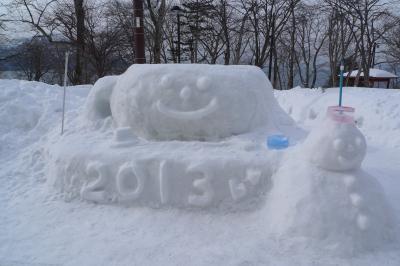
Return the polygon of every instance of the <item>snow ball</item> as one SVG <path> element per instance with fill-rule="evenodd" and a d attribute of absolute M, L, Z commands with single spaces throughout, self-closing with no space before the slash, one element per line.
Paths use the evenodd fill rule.
<path fill-rule="evenodd" d="M 366 154 L 366 141 L 364 136 L 353 123 L 348 124 L 336 122 L 326 118 L 323 122 L 312 130 L 306 141 L 306 146 L 308 146 L 311 159 L 312 162 L 324 169 L 335 171 L 346 171 L 360 168 L 362 162 Z"/>
<path fill-rule="evenodd" d="M 208 89 L 211 85 L 211 80 L 206 77 L 200 77 L 197 81 L 197 88 L 202 91 L 204 91 Z"/>
<path fill-rule="evenodd" d="M 117 78 L 116 76 L 108 76 L 99 79 L 94 85 L 91 90 L 88 96 L 85 106 L 86 107 L 85 112 L 86 118 L 91 121 L 95 121 L 100 119 L 104 119 L 111 116 L 110 101 L 111 94 L 114 86 L 116 82 Z"/>

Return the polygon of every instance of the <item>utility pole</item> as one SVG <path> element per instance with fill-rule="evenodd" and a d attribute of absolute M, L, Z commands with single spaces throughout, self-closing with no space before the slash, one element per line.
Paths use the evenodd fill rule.
<path fill-rule="evenodd" d="M 181 7 L 176 5 L 171 8 L 171 11 L 177 14 L 177 39 L 178 37 L 177 44 L 177 60 L 179 64 L 181 61 L 181 29 L 180 31 L 181 24 L 180 18 L 182 10 L 183 11 Z"/>
<path fill-rule="evenodd" d="M 138 64 L 146 64 L 145 51 L 144 26 L 144 23 L 143 0 L 133 0 L 134 14 L 135 21 L 134 22 L 134 30 L 135 52 L 135 63 Z"/>

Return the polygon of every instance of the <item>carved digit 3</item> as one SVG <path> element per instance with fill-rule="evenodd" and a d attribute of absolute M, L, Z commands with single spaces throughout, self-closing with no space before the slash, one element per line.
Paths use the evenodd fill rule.
<path fill-rule="evenodd" d="M 135 163 L 133 164 L 126 163 L 120 167 L 117 175 L 116 182 L 116 187 L 119 194 L 119 200 L 122 202 L 126 202 L 133 201 L 139 198 L 143 190 L 144 186 L 144 173 L 140 169 Z M 135 187 L 134 185 L 133 189 L 131 185 L 134 179 L 136 182 Z"/>
<path fill-rule="evenodd" d="M 86 174 L 90 177 L 97 177 L 93 183 L 82 187 L 80 194 L 83 199 L 100 203 L 107 202 L 106 194 L 104 190 L 106 185 L 107 167 L 103 164 L 99 162 L 92 162 L 87 165 Z"/>
<path fill-rule="evenodd" d="M 196 173 L 200 173 L 203 177 L 204 178 L 200 178 L 193 181 L 193 187 L 198 191 L 200 191 L 200 196 L 199 194 L 191 193 L 188 198 L 188 203 L 193 206 L 201 207 L 205 207 L 211 203 L 214 197 L 214 191 L 211 183 L 211 179 L 209 173 L 207 173 L 207 171 L 202 170 L 197 167 L 189 167 L 186 172 Z"/>

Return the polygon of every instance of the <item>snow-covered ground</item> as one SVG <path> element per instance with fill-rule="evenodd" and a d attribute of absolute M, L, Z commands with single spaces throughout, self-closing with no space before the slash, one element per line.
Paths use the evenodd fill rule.
<path fill-rule="evenodd" d="M 374 252 L 343 256 L 327 253 L 314 246 L 304 246 L 304 239 L 286 239 L 283 244 L 281 239 L 272 238 L 267 229 L 271 219 L 263 208 L 250 212 L 225 213 L 168 209 L 154 209 L 143 207 L 126 207 L 94 204 L 78 200 L 66 201 L 47 185 L 45 173 L 45 149 L 51 139 L 55 138 L 61 126 L 61 106 L 62 88 L 39 83 L 14 80 L 0 80 L 0 265 L 400 265 L 400 248 L 398 244 Z M 363 170 L 377 178 L 385 190 L 385 194 L 394 209 L 394 213 L 400 218 L 400 91 L 393 90 L 345 88 L 344 104 L 355 107 L 358 126 L 367 139 L 368 147 L 366 158 L 363 163 Z M 308 131 L 325 115 L 327 106 L 337 104 L 337 89 L 329 89 L 323 93 L 319 90 L 294 89 L 289 91 L 275 91 L 275 95 L 284 110 L 288 112 L 299 125 Z M 68 87 L 66 129 L 73 127 L 77 116 L 82 112 L 90 86 Z"/>

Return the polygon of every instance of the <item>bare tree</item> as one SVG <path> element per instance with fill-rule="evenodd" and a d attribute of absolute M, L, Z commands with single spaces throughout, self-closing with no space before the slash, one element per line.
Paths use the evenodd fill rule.
<path fill-rule="evenodd" d="M 163 28 L 167 12 L 167 5 L 165 0 L 161 0 L 156 2 L 151 0 L 145 0 L 145 8 L 147 9 L 148 13 L 145 20 L 148 39 L 151 50 L 152 59 L 151 62 L 156 63 L 161 63 L 163 44 L 164 36 L 164 32 Z"/>
<path fill-rule="evenodd" d="M 391 29 L 385 37 L 386 53 L 389 57 L 388 60 L 390 63 L 394 63 L 400 65 L 400 37 L 399 39 L 400 33 L 400 19 L 399 17 L 397 25 Z"/>
<path fill-rule="evenodd" d="M 384 35 L 395 25 L 396 21 L 391 13 L 387 2 L 380 0 L 366 0 L 362 1 L 358 0 L 327 0 L 328 4 L 334 9 L 339 11 L 342 16 L 350 25 L 354 19 L 354 26 L 351 33 L 354 39 L 360 62 L 359 74 L 362 70 L 363 76 L 364 86 L 370 86 L 369 77 L 369 70 L 373 65 L 376 46 L 382 41 Z"/>
<path fill-rule="evenodd" d="M 298 29 L 295 34 L 296 38 L 296 44 L 298 52 L 295 57 L 299 68 L 299 75 L 304 87 L 309 88 L 314 88 L 317 77 L 317 60 L 322 47 L 327 37 L 327 25 L 319 7 L 315 5 L 309 5 L 302 3 L 299 8 L 299 13 L 297 21 Z"/>
<path fill-rule="evenodd" d="M 39 37 L 34 37 L 30 40 L 26 41 L 17 47 L 15 53 L 8 59 L 17 65 L 19 69 L 23 72 L 27 80 L 41 81 L 45 74 L 49 73 L 53 67 L 51 57 L 49 54 L 53 54 L 53 48 L 46 38 L 38 36 Z"/>

